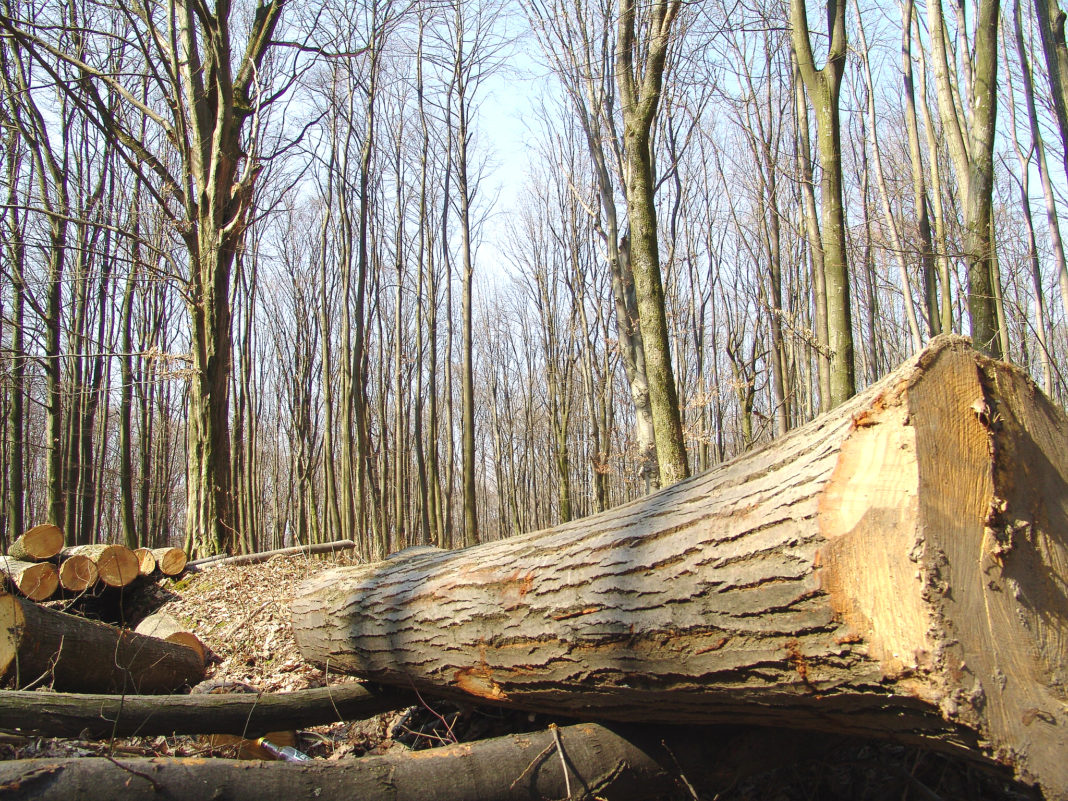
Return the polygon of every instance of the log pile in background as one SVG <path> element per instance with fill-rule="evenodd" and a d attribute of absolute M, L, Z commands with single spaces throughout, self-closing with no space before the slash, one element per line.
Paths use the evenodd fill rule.
<path fill-rule="evenodd" d="M 105 587 L 118 588 L 128 586 L 139 577 L 152 575 L 157 572 L 168 577 L 178 576 L 185 570 L 188 557 L 182 549 L 170 547 L 131 550 L 119 544 L 99 544 L 64 547 L 64 535 L 57 526 L 44 524 L 32 528 L 16 539 L 5 556 L 0 555 L 0 574 L 13 589 L 35 601 L 47 600 L 60 588 L 75 594 L 91 590 L 99 583 Z"/>

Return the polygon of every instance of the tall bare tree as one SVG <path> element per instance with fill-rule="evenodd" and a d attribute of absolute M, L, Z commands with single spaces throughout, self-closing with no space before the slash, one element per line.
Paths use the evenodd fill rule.
<path fill-rule="evenodd" d="M 830 407 L 837 406 L 855 393 L 855 374 L 850 283 L 846 251 L 846 235 L 842 180 L 842 161 L 839 98 L 847 51 L 846 16 L 846 0 L 826 0 L 828 49 L 824 66 L 816 68 L 804 0 L 790 0 L 791 36 L 799 72 L 815 111 L 819 152 L 822 175 L 821 186 L 823 267 L 826 284 L 828 343 L 830 350 Z"/>
<path fill-rule="evenodd" d="M 622 0 L 618 20 L 615 65 L 623 122 L 623 150 L 625 185 L 630 233 L 630 260 L 645 351 L 646 367 L 661 483 L 666 486 L 676 483 L 690 475 L 673 369 L 660 260 L 651 131 L 659 109 L 673 25 L 682 8 L 681 0 L 657 0 L 643 10 L 640 21 L 636 0 Z"/>

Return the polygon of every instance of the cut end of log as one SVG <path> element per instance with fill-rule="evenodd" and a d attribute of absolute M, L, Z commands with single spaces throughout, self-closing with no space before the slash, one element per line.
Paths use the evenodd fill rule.
<path fill-rule="evenodd" d="M 93 586 L 97 583 L 99 576 L 96 563 L 90 557 L 83 554 L 72 554 L 64 559 L 60 565 L 58 573 L 60 585 L 69 592 L 80 593 Z"/>
<path fill-rule="evenodd" d="M 0 557 L 0 570 L 14 587 L 22 594 L 34 601 L 44 601 L 51 597 L 59 587 L 59 578 L 56 568 L 49 562 L 20 562 L 7 557 Z"/>
<path fill-rule="evenodd" d="M 157 569 L 157 561 L 151 550 L 144 548 L 138 548 L 133 551 L 138 560 L 139 568 L 139 574 L 143 576 L 151 575 Z"/>
<path fill-rule="evenodd" d="M 15 540 L 9 551 L 9 555 L 13 558 L 24 561 L 41 561 L 53 558 L 61 551 L 64 545 L 64 534 L 58 527 L 52 524 L 42 524 L 28 530 Z"/>
<path fill-rule="evenodd" d="M 180 548 L 167 547 L 163 548 L 152 549 L 152 553 L 156 560 L 158 568 L 163 575 L 168 576 L 175 576 L 181 574 L 188 562 L 188 555 Z"/>
<path fill-rule="evenodd" d="M 132 550 L 122 545 L 95 544 L 67 548 L 62 552 L 66 556 L 81 554 L 95 560 L 100 581 L 106 585 L 115 588 L 127 586 L 140 576 L 140 562 Z"/>
<path fill-rule="evenodd" d="M 135 628 L 136 633 L 161 639 L 189 648 L 197 654 L 202 663 L 207 664 L 208 649 L 195 634 L 187 630 L 172 616 L 165 613 L 157 613 L 144 618 Z"/>
<path fill-rule="evenodd" d="M 18 648 L 25 625 L 25 618 L 22 612 L 22 608 L 15 597 L 8 593 L 0 591 L 0 678 L 7 676 L 12 669 L 16 665 Z"/>

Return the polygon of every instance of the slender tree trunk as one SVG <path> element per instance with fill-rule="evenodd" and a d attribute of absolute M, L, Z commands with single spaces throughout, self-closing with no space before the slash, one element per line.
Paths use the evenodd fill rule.
<path fill-rule="evenodd" d="M 619 16 L 616 51 L 616 79 L 622 103 L 628 221 L 630 226 L 630 263 L 636 292 L 638 313 L 645 352 L 645 365 L 661 483 L 667 487 L 687 477 L 689 470 L 673 368 L 659 254 L 658 231 L 654 193 L 654 169 L 651 145 L 651 126 L 657 115 L 672 25 L 681 8 L 679 0 L 656 0 L 650 11 L 648 40 L 640 44 L 636 41 L 636 0 L 623 0 Z M 644 65 L 635 65 L 635 55 L 645 50 Z"/>
<path fill-rule="evenodd" d="M 819 410 L 825 411 L 831 408 L 831 369 L 827 311 L 827 293 L 824 246 L 817 216 L 812 164 L 808 105 L 805 97 L 803 80 L 797 62 L 797 55 L 793 52 L 795 105 L 799 139 L 797 149 L 803 214 L 810 261 L 813 297 L 817 372 L 820 397 Z"/>
<path fill-rule="evenodd" d="M 846 56 L 846 0 L 827 0 L 827 17 L 830 48 L 825 66 L 817 70 L 814 63 L 804 0 L 791 0 L 791 27 L 793 47 L 799 71 L 816 114 L 817 136 L 822 172 L 821 188 L 822 238 L 827 299 L 828 344 L 830 349 L 830 409 L 838 405 L 856 393 L 850 283 L 846 249 L 845 215 L 842 185 L 842 163 L 839 113 L 839 97 Z"/>

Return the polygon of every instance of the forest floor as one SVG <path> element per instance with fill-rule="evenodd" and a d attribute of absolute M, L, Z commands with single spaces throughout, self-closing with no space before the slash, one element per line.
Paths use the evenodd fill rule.
<path fill-rule="evenodd" d="M 212 655 L 207 679 L 197 691 L 226 692 L 286 692 L 354 680 L 328 674 L 302 661 L 291 631 L 289 605 L 297 584 L 312 573 L 345 562 L 344 556 L 327 558 L 279 557 L 260 565 L 219 568 L 138 584 L 109 609 L 86 607 L 86 614 L 119 613 L 131 627 L 148 614 L 166 611 L 203 640 Z M 1040 798 L 1026 787 L 980 769 L 973 764 L 936 753 L 890 743 L 858 741 L 819 758 L 775 768 L 706 797 L 724 801 L 844 801 L 858 798 L 867 801 L 1016 801 Z M 334 760 L 402 749 L 423 749 L 458 741 L 470 741 L 511 733 L 543 729 L 552 719 L 543 715 L 469 707 L 424 698 L 422 705 L 361 721 L 336 723 L 290 733 L 291 743 L 280 733 L 278 745 L 294 745 L 315 759 Z M 208 756 L 256 759 L 256 747 L 235 737 L 186 737 L 123 738 L 103 741 L 0 735 L 0 759 L 87 756 Z M 678 799 L 706 798 L 687 792 Z"/>

